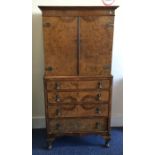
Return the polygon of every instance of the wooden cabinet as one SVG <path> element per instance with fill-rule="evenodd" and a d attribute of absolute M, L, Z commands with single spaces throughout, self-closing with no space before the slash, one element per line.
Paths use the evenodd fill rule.
<path fill-rule="evenodd" d="M 111 106 L 112 80 L 111 69 L 112 51 L 114 16 L 115 10 L 118 6 L 106 7 L 68 7 L 40 6 L 39 8 L 42 10 L 44 46 L 44 54 L 45 70 L 44 81 L 45 103 L 46 121 L 47 135 L 49 143 L 49 148 L 51 148 L 53 139 L 59 136 L 66 135 L 100 134 L 105 138 L 105 146 L 109 146 L 110 134 Z"/>

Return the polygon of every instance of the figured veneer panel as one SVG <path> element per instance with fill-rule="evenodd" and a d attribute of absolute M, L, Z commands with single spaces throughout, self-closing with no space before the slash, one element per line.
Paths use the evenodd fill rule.
<path fill-rule="evenodd" d="M 45 74 L 48 75 L 58 75 L 56 76 L 63 75 L 77 75 L 77 69 L 76 71 L 77 65 L 77 18 L 75 17 L 43 17 L 43 28 L 44 36 L 45 62 Z"/>
<path fill-rule="evenodd" d="M 80 20 L 80 75 L 88 75 L 86 76 L 100 75 L 109 76 L 111 73 L 111 61 L 112 55 L 113 27 L 114 17 L 112 16 L 90 16 L 86 17 L 81 17 Z"/>
<path fill-rule="evenodd" d="M 107 130 L 107 126 L 108 122 L 107 118 L 101 117 L 99 118 L 78 118 L 74 119 L 76 118 L 63 119 L 59 120 L 61 119 L 55 119 L 49 120 L 49 131 L 47 132 L 52 133 L 64 133 L 68 132 L 66 133 L 75 132 L 85 132 L 83 131 L 92 132 L 103 131 Z"/>
<path fill-rule="evenodd" d="M 80 103 L 82 104 L 61 104 L 57 106 L 58 105 L 53 105 L 48 107 L 48 118 L 67 117 L 80 117 L 97 116 L 106 116 L 107 118 L 108 114 L 108 104 L 85 103 Z"/>

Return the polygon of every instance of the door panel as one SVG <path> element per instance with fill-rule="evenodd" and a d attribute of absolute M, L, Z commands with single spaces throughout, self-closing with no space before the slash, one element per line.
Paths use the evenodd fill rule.
<path fill-rule="evenodd" d="M 43 21 L 44 39 L 45 59 L 45 74 L 48 75 L 61 75 L 65 76 L 70 75 L 77 75 L 77 27 L 77 18 L 75 17 L 43 17 Z"/>
<path fill-rule="evenodd" d="M 88 17 L 80 17 L 80 75 L 86 75 L 90 76 L 95 75 L 103 75 L 107 76 L 110 75 L 111 69 L 112 46 L 113 34 L 113 20 L 114 20 L 113 16 L 90 16 Z"/>

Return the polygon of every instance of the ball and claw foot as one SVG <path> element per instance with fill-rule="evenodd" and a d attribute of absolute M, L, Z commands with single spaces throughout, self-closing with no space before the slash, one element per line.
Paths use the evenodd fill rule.
<path fill-rule="evenodd" d="M 49 150 L 52 149 L 53 145 L 52 147 L 52 144 L 55 139 L 54 138 L 52 139 L 48 139 L 47 142 L 48 148 Z"/>
<path fill-rule="evenodd" d="M 107 148 L 111 147 L 110 146 L 109 141 L 111 140 L 106 140 L 105 143 L 104 147 L 105 146 Z"/>
<path fill-rule="evenodd" d="M 48 149 L 51 150 L 52 148 L 52 144 L 48 144 Z"/>

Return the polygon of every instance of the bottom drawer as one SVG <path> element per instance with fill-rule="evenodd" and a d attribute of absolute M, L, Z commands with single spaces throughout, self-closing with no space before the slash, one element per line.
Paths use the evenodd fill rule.
<path fill-rule="evenodd" d="M 102 118 L 75 118 L 59 119 L 55 119 L 49 120 L 49 129 L 48 127 L 49 131 L 47 131 L 51 134 L 56 133 L 67 133 L 78 132 L 76 133 L 81 132 L 91 132 L 104 131 L 108 129 L 108 119 L 104 117 L 100 117 Z"/>

